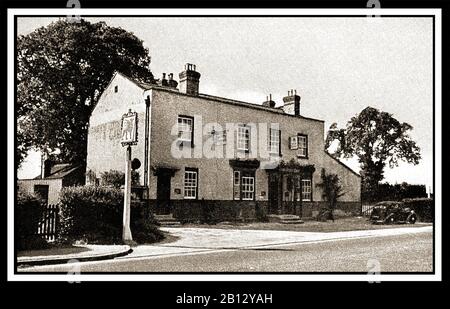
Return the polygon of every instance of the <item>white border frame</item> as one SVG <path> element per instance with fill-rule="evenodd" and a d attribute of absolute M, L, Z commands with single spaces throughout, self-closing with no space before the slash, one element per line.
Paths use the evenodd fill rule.
<path fill-rule="evenodd" d="M 441 91 L 442 87 L 441 56 L 442 49 L 441 42 L 442 34 L 441 9 L 8 9 L 7 19 L 8 27 L 7 41 L 8 49 L 7 86 L 8 91 L 7 102 L 8 149 L 7 156 L 7 172 L 8 176 L 7 189 L 7 226 L 8 230 L 7 281 L 152 281 L 369 281 L 373 282 L 382 281 L 442 281 L 442 220 L 441 216 L 442 198 L 442 134 L 442 102 Z M 435 274 L 414 274 L 396 275 L 382 274 L 378 275 L 326 274 L 209 274 L 202 273 L 198 274 L 87 274 L 74 275 L 64 274 L 38 274 L 14 273 L 14 188 L 16 184 L 14 177 L 14 157 L 15 153 L 14 144 L 14 62 L 14 16 L 19 15 L 79 15 L 83 16 L 98 15 L 110 16 L 119 15 L 235 15 L 329 15 L 435 15 L 435 138 L 434 142 L 435 148 L 435 185 L 434 192 L 436 207 L 434 238 L 435 246 Z"/>

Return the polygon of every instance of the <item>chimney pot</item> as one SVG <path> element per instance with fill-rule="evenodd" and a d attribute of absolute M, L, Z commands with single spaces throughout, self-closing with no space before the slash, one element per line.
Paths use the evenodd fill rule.
<path fill-rule="evenodd" d="M 48 157 L 47 154 L 44 154 L 41 159 L 41 178 L 43 179 L 47 177 L 51 174 L 51 170 L 53 163 Z"/>

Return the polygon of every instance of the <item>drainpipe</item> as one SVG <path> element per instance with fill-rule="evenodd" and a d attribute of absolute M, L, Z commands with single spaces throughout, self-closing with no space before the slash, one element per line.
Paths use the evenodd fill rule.
<path fill-rule="evenodd" d="M 149 117 L 150 99 L 150 95 L 147 95 L 146 99 L 145 100 L 146 107 L 145 116 L 145 133 L 144 154 L 144 185 L 147 191 L 148 189 L 148 176 L 149 146 Z"/>

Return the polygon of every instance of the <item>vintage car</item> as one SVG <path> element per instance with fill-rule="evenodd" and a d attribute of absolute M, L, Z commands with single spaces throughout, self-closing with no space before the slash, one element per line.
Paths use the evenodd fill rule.
<path fill-rule="evenodd" d="M 372 224 L 386 224 L 403 223 L 414 224 L 417 220 L 417 214 L 411 208 L 407 207 L 401 202 L 378 202 L 372 209 L 369 219 Z"/>

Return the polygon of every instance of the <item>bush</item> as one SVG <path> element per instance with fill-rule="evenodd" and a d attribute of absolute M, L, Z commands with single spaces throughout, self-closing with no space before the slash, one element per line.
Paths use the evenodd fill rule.
<path fill-rule="evenodd" d="M 63 188 L 60 197 L 60 233 L 61 237 L 71 240 L 84 239 L 91 243 L 100 243 L 105 244 L 122 243 L 123 192 L 119 189 L 94 186 L 83 186 L 81 187 L 71 187 Z M 151 242 L 161 239 L 162 233 L 158 230 L 153 221 L 149 216 L 140 218 L 142 211 L 133 207 L 131 209 L 131 224 L 132 234 L 139 234 L 137 241 L 144 242 Z"/>
<path fill-rule="evenodd" d="M 256 203 L 255 210 L 255 216 L 257 221 L 260 222 L 269 222 L 269 218 L 265 209 L 266 208 L 260 207 L 262 206 L 258 204 L 260 203 Z"/>
<path fill-rule="evenodd" d="M 201 204 L 201 214 L 202 212 L 200 223 L 203 224 L 217 224 L 218 221 L 215 215 L 214 216 L 215 211 L 215 207 L 216 206 L 211 203 L 207 203 L 202 197 Z"/>
<path fill-rule="evenodd" d="M 101 185 L 104 186 L 112 186 L 116 188 L 120 188 L 121 186 L 125 184 L 125 174 L 126 173 L 115 170 L 111 170 L 106 172 L 101 173 Z M 132 185 L 139 185 L 140 177 L 139 172 L 133 170 L 132 173 L 131 182 L 132 180 Z"/>
<path fill-rule="evenodd" d="M 160 231 L 158 227 L 160 224 L 156 219 L 150 209 L 145 202 L 132 202 L 131 207 L 131 228 L 133 240 L 139 243 L 151 243 L 159 241 L 164 239 L 164 234 Z"/>
<path fill-rule="evenodd" d="M 43 249 L 48 247 L 46 240 L 42 237 L 37 235 L 38 226 L 42 213 L 42 205 L 40 199 L 33 195 L 20 191 L 17 193 L 17 200 L 15 216 L 17 232 L 17 246 L 18 250 L 22 250 Z"/>
<path fill-rule="evenodd" d="M 434 200 L 429 198 L 414 198 L 412 199 L 404 199 L 401 201 L 405 204 L 404 205 L 414 210 L 416 213 L 420 221 L 427 222 L 433 222 L 434 220 Z"/>

